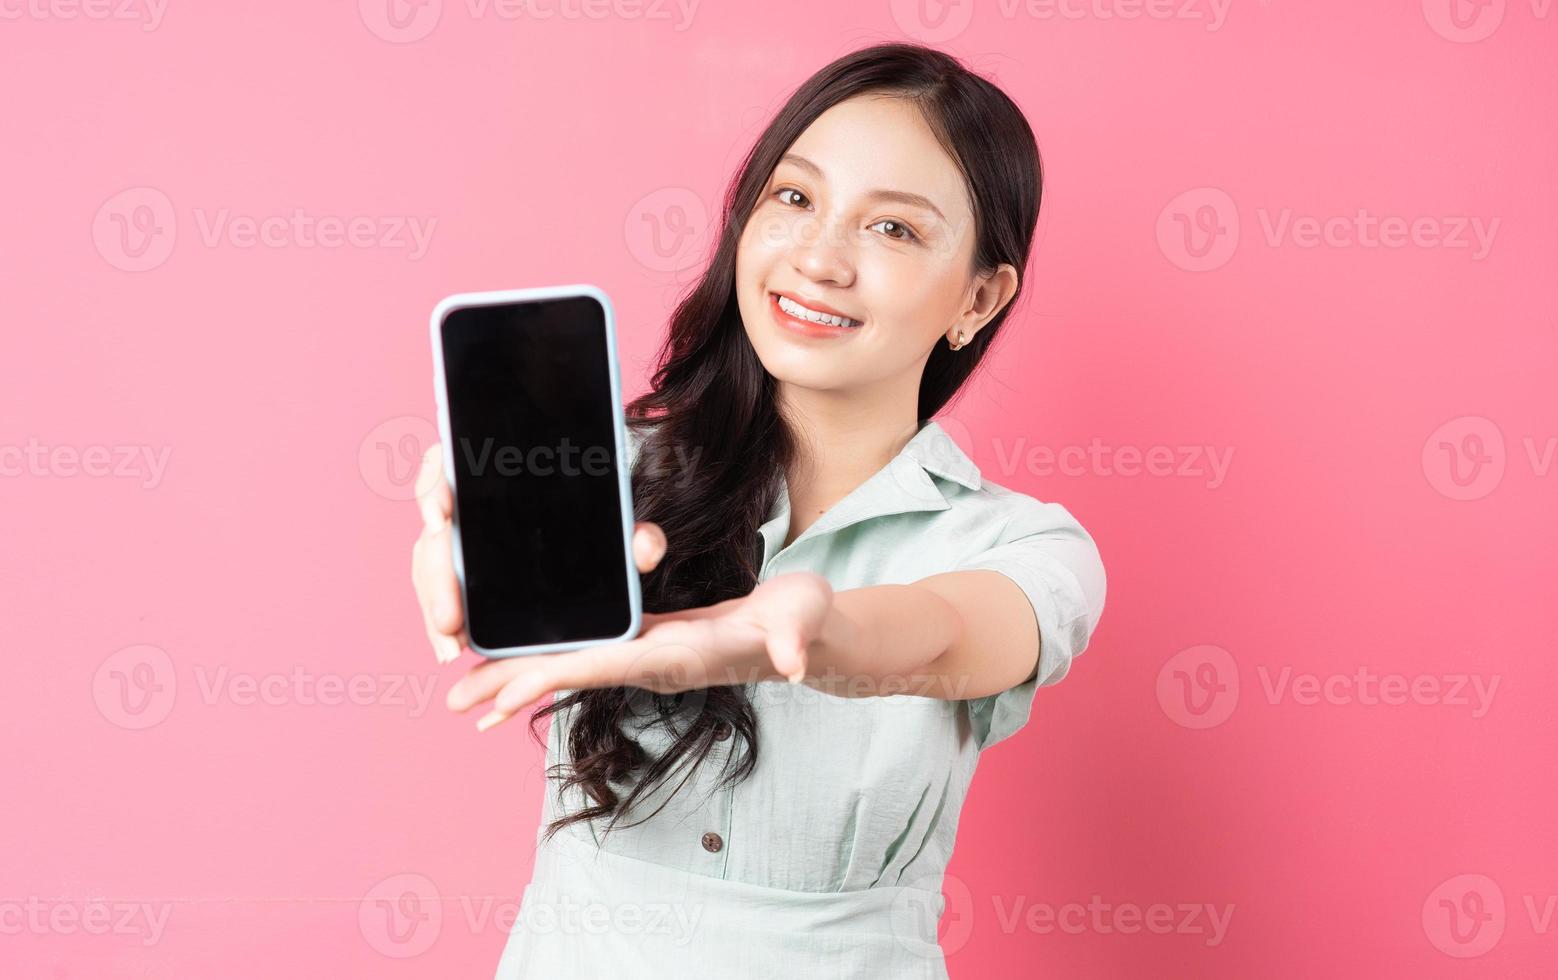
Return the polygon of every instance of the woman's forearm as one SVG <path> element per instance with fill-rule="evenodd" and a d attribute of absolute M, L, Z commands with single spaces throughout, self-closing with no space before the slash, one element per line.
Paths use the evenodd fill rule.
<path fill-rule="evenodd" d="M 837 591 L 818 638 L 808 645 L 805 683 L 812 688 L 840 697 L 863 697 L 905 694 L 948 699 L 961 697 L 955 681 L 926 668 L 955 643 L 963 627 L 960 615 L 947 600 L 922 586 L 893 584 Z M 769 672 L 763 680 L 785 681 L 781 675 Z"/>

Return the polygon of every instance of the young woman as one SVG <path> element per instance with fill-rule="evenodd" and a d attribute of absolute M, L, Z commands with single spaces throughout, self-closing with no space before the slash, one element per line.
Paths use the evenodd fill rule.
<path fill-rule="evenodd" d="M 1018 107 L 996 87 L 936 50 L 892 43 L 859 51 L 826 66 L 797 90 L 750 151 L 726 198 L 720 240 L 707 271 L 675 312 L 649 392 L 628 406 L 645 629 L 631 642 L 561 654 L 480 663 L 451 689 L 447 704 L 458 712 L 489 705 L 477 726 L 485 730 L 554 693 L 530 721 L 552 716 L 548 754 L 557 783 L 546 795 L 533 879 L 497 973 L 500 978 L 608 977 L 946 977 L 936 932 L 943 875 L 978 754 L 1024 725 L 1037 687 L 1061 679 L 1096 627 L 1104 605 L 1105 575 L 1094 541 L 1066 509 L 991 483 L 934 420 L 992 346 L 1020 290 L 1041 196 L 1036 140 Z M 448 538 L 452 498 L 433 449 L 425 460 L 419 497 L 427 523 L 414 550 L 414 578 L 438 659 L 455 660 L 466 642 Z"/>

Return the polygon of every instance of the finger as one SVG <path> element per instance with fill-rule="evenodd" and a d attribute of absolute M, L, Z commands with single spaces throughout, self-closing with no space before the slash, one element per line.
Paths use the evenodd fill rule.
<path fill-rule="evenodd" d="M 575 651 L 514 659 L 537 662 L 518 664 L 506 662 L 489 669 L 485 666 L 476 668 L 452 688 L 446 700 L 451 710 L 462 711 L 490 699 L 494 700 L 493 713 L 502 717 L 492 719 L 487 728 L 520 710 L 546 694 L 561 689 L 586 689 L 631 684 L 629 673 L 645 654 L 666 643 L 662 637 L 641 637 L 627 642 L 595 646 Z"/>
<path fill-rule="evenodd" d="M 432 617 L 426 581 L 426 560 L 425 553 L 428 547 L 428 537 L 425 532 L 414 543 L 412 551 L 412 580 L 425 631 L 438 663 L 446 663 L 458 656 L 458 649 L 454 650 L 452 658 L 448 649 L 449 639 L 436 629 Z"/>
<path fill-rule="evenodd" d="M 666 536 L 662 528 L 654 522 L 638 522 L 635 526 L 633 541 L 633 549 L 636 566 L 641 573 L 647 573 L 653 570 L 664 556 L 667 546 Z"/>
<path fill-rule="evenodd" d="M 446 705 L 451 711 L 463 712 L 494 697 L 508 682 L 527 671 L 534 671 L 534 666 L 525 662 L 532 657 L 516 657 L 503 659 L 488 660 L 474 667 L 450 688 L 446 695 Z"/>
<path fill-rule="evenodd" d="M 624 643 L 599 646 L 548 658 L 532 670 L 521 672 L 507 681 L 493 696 L 492 710 L 476 723 L 478 730 L 484 731 L 512 717 L 550 693 L 563 689 L 574 690 L 633 684 L 633 679 L 627 675 L 651 648 L 652 641 L 637 640 Z"/>
<path fill-rule="evenodd" d="M 420 554 L 420 577 L 421 593 L 428 608 L 430 620 L 439 632 L 453 636 L 461 631 L 465 624 L 462 598 L 458 579 L 453 568 L 452 539 L 452 528 L 447 525 L 433 533 L 424 532 L 425 541 Z"/>
<path fill-rule="evenodd" d="M 451 663 L 459 658 L 464 645 L 461 638 L 442 633 L 434 625 L 424 610 L 424 623 L 429 642 L 433 649 L 437 662 L 441 664 Z"/>
<path fill-rule="evenodd" d="M 765 646 L 775 670 L 794 684 L 804 680 L 806 673 L 806 643 L 797 631 L 785 628 L 773 628 L 768 631 L 765 641 Z"/>
<path fill-rule="evenodd" d="M 441 443 L 434 443 L 424 453 L 415 486 L 415 493 L 425 526 L 430 529 L 436 529 L 450 521 L 453 513 L 453 494 L 443 473 Z"/>
<path fill-rule="evenodd" d="M 426 634 L 439 663 L 448 663 L 457 658 L 464 644 L 462 630 L 458 636 L 452 636 L 441 631 L 434 622 L 430 599 L 430 591 L 427 582 L 427 561 L 428 539 L 425 533 L 419 537 L 413 548 L 412 578 Z"/>
<path fill-rule="evenodd" d="M 568 685 L 556 683 L 543 671 L 534 671 L 515 678 L 498 691 L 493 700 L 493 708 L 476 723 L 477 731 L 485 731 L 505 721 L 540 699 L 549 692 Z"/>

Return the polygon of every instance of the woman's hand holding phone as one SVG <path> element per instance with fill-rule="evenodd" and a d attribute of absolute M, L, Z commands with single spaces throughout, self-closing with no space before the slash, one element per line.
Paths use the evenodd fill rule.
<path fill-rule="evenodd" d="M 435 443 L 424 453 L 414 492 L 425 524 L 413 547 L 412 562 L 412 580 L 421 607 L 429 640 L 440 664 L 453 662 L 469 644 L 459 582 L 453 565 L 452 542 L 453 493 L 443 472 L 441 444 Z M 633 541 L 635 563 L 641 575 L 653 570 L 665 552 L 666 538 L 659 526 L 651 522 L 636 522 Z"/>
<path fill-rule="evenodd" d="M 825 578 L 806 571 L 775 576 L 748 595 L 709 606 L 668 613 L 644 613 L 642 630 L 634 640 L 571 651 L 483 661 L 450 689 L 446 700 L 449 708 L 460 713 L 491 700 L 494 705 L 476 727 L 490 729 L 546 695 L 561 689 L 631 686 L 667 693 L 777 676 L 797 682 L 805 676 L 807 646 L 819 638 L 834 595 Z M 454 496 L 442 471 L 441 448 L 436 444 L 424 455 L 415 492 L 425 523 L 414 546 L 412 575 L 430 642 L 440 663 L 455 661 L 468 642 L 452 555 L 451 528 Z M 636 522 L 633 543 L 635 561 L 641 574 L 655 569 L 668 544 L 661 527 L 651 522 Z"/>

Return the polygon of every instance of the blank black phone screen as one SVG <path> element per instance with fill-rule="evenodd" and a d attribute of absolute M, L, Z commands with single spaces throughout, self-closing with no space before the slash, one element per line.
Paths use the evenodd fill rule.
<path fill-rule="evenodd" d="M 495 648 L 600 639 L 623 635 L 632 620 L 617 457 L 604 309 L 595 299 L 585 296 L 513 304 L 460 308 L 447 314 L 441 326 L 456 505 L 464 561 L 468 628 L 474 645 Z"/>

